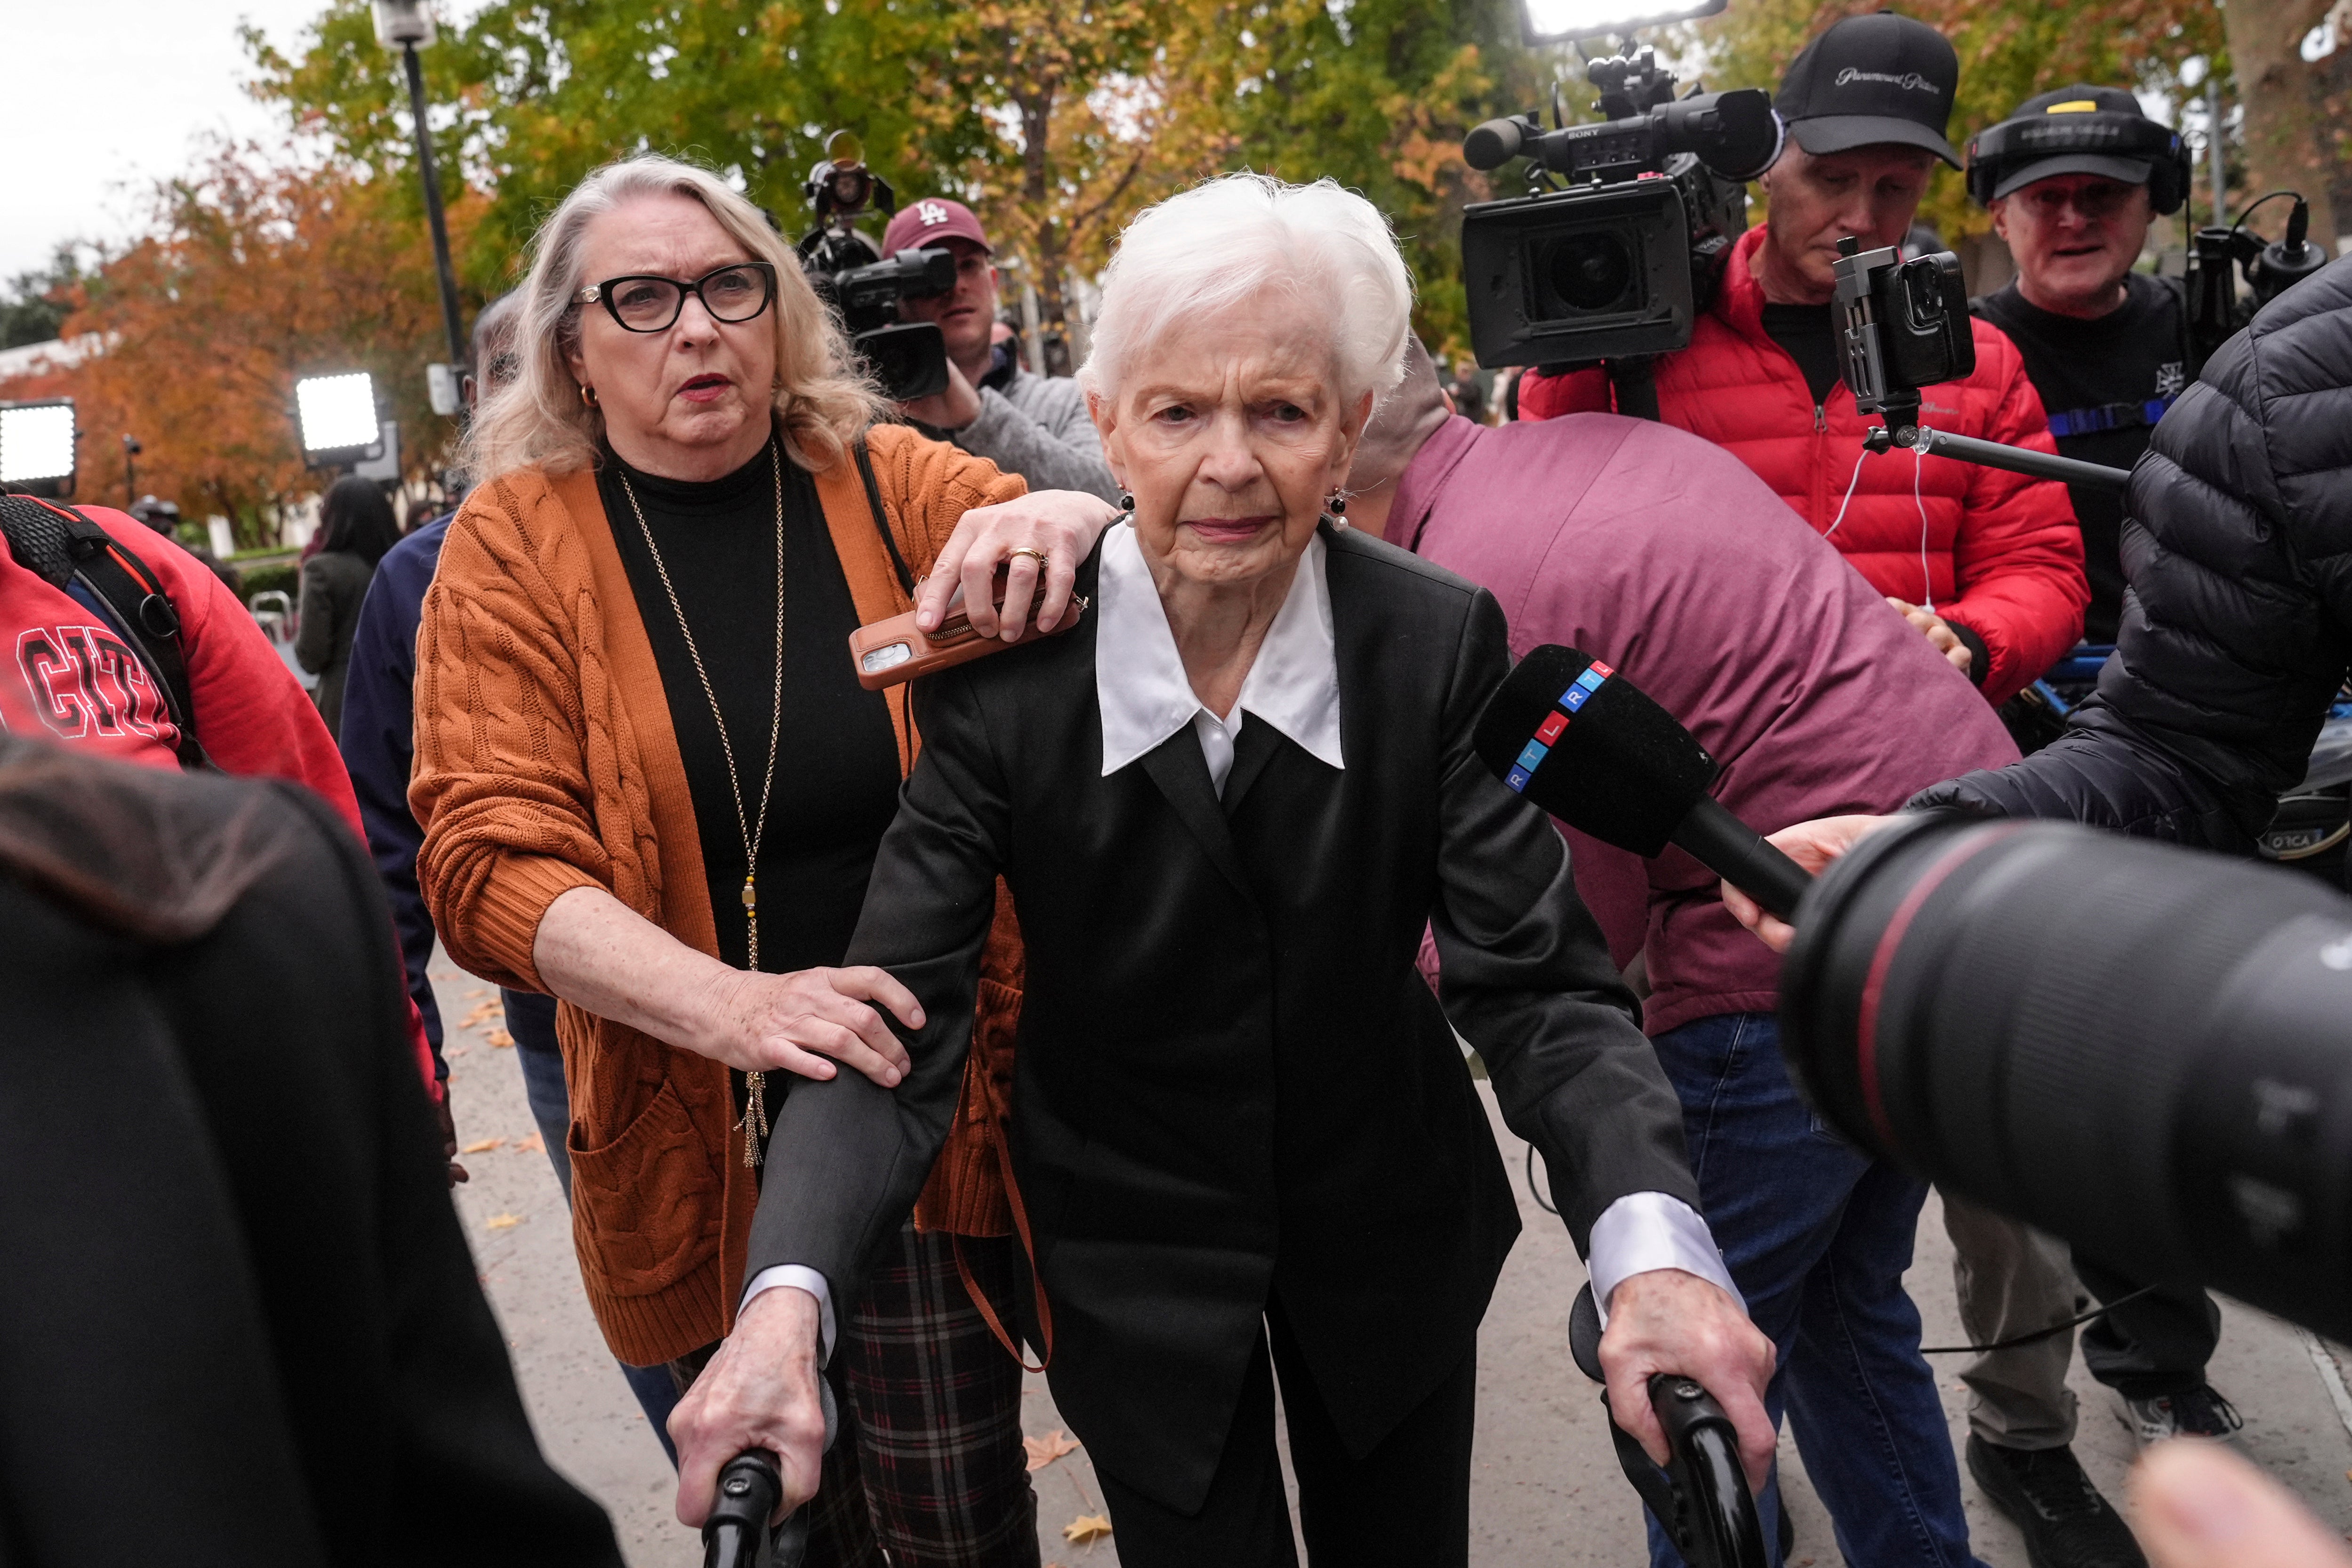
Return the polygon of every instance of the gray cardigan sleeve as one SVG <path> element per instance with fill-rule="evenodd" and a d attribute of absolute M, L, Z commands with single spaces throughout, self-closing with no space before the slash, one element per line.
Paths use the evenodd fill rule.
<path fill-rule="evenodd" d="M 1076 382 L 1066 378 L 1045 378 L 1024 375 L 1015 380 L 1013 399 L 992 388 L 981 388 L 982 413 L 971 425 L 946 434 L 961 449 L 993 461 L 1002 471 L 1022 477 L 1032 490 L 1058 489 L 1084 491 L 1114 501 L 1119 490 L 1102 457 L 1099 438 Z"/>

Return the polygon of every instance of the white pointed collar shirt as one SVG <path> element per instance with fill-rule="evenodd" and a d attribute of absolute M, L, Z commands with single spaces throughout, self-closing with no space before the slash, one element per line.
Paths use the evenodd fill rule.
<path fill-rule="evenodd" d="M 1344 770 L 1339 731 L 1339 693 L 1324 542 L 1312 537 L 1297 564 L 1288 594 L 1269 627 L 1229 716 L 1216 716 L 1194 695 L 1162 603 L 1132 527 L 1117 526 L 1103 542 L 1097 585 L 1097 686 L 1103 737 L 1102 774 L 1108 776 L 1151 752 L 1189 723 L 1195 727 L 1213 785 L 1221 797 L 1246 715 L 1262 720 L 1334 770 Z"/>

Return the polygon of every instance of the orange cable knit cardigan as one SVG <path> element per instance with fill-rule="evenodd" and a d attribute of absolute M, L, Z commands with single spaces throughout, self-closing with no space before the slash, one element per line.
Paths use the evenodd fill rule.
<path fill-rule="evenodd" d="M 417 875 L 436 926 L 459 965 L 493 983 L 539 991 L 534 936 L 548 904 L 575 886 L 599 886 L 688 945 L 715 954 L 715 932 L 692 805 L 658 670 L 591 472 L 551 476 L 528 468 L 478 487 L 450 528 L 419 633 L 413 809 L 427 830 Z M 614 1355 L 635 1365 L 656 1364 L 717 1341 L 732 1326 L 758 1184 L 735 1141 L 733 1088 L 726 1067 L 562 1003 L 557 1021 L 570 1086 L 574 1240 L 588 1299 Z M 1010 1230 L 995 1145 L 1020 1002 L 1021 952 L 1008 898 L 1000 887 L 962 1108 L 918 1212 L 925 1228 L 1000 1237 Z M 988 463 L 898 426 L 876 426 L 867 438 L 875 474 L 899 550 L 918 574 L 927 572 L 965 510 L 1017 497 L 1025 488 Z M 856 464 L 845 458 L 814 477 L 824 516 L 862 624 L 911 608 L 877 530 Z M 905 770 L 919 748 L 902 696 L 889 703 Z"/>

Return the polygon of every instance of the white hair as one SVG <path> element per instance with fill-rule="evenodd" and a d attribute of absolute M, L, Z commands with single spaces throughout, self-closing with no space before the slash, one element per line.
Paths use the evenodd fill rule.
<path fill-rule="evenodd" d="M 1170 330 L 1273 289 L 1328 317 L 1339 395 L 1346 406 L 1368 393 L 1385 395 L 1402 376 L 1412 297 L 1412 283 L 1387 222 L 1370 201 L 1327 178 L 1302 186 L 1253 173 L 1216 177 L 1145 210 L 1126 228 L 1106 274 L 1089 356 L 1076 377 L 1088 393 L 1113 402 L 1126 375 Z"/>

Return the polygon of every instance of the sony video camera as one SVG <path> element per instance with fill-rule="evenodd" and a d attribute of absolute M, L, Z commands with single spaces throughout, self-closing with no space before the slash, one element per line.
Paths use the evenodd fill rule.
<path fill-rule="evenodd" d="M 1519 156 L 1528 160 L 1529 195 L 1472 205 L 1465 212 L 1462 246 L 1474 353 L 1481 365 L 1568 365 L 1657 355 L 1687 346 L 1696 316 L 1710 302 L 1728 250 L 1746 226 L 1746 183 L 1770 166 L 1780 153 L 1784 130 L 1767 93 L 1751 89 L 1674 98 L 1674 82 L 1644 46 L 1631 59 L 1611 56 L 1587 65 L 1606 122 L 1543 131 L 1533 114 L 1485 122 L 1465 137 L 1464 157 L 1473 168 L 1489 172 Z"/>
<path fill-rule="evenodd" d="M 897 206 L 890 185 L 863 164 L 863 147 L 856 134 L 841 130 L 827 139 L 825 160 L 816 164 L 805 187 L 817 224 L 796 246 L 804 271 L 819 296 L 837 310 L 854 347 L 892 401 L 904 402 L 935 395 L 949 384 L 944 338 L 936 323 L 900 321 L 900 300 L 942 295 L 956 286 L 956 263 L 945 248 L 908 249 L 887 258 L 854 226 L 870 211 L 887 216 Z"/>

